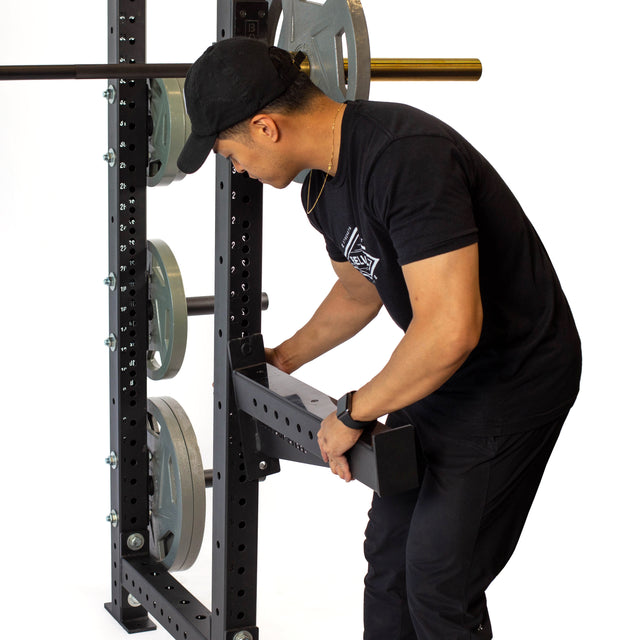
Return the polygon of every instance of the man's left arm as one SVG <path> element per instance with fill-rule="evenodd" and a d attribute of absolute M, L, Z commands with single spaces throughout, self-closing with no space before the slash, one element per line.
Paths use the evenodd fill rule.
<path fill-rule="evenodd" d="M 460 249 L 405 265 L 403 271 L 412 306 L 413 318 L 405 334 L 382 371 L 355 393 L 352 399 L 351 416 L 354 420 L 369 421 L 412 404 L 435 391 L 450 378 L 463 363 L 479 342 L 483 317 L 478 274 L 478 245 L 474 244 Z M 362 432 L 345 426 L 334 412 L 324 420 L 317 437 L 324 460 L 330 462 L 332 471 L 348 482 L 352 478 L 344 453 L 351 448 Z"/>

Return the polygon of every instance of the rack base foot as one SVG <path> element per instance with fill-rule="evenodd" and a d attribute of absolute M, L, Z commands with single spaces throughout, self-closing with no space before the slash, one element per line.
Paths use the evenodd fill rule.
<path fill-rule="evenodd" d="M 156 625 L 150 620 L 146 611 L 141 608 L 142 615 L 138 617 L 123 621 L 119 620 L 114 611 L 112 603 L 105 603 L 105 608 L 127 632 L 131 634 L 156 630 Z"/>

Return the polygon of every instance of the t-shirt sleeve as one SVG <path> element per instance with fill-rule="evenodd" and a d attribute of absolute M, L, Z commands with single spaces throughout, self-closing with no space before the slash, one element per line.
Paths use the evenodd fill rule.
<path fill-rule="evenodd" d="M 343 254 L 340 249 L 323 231 L 314 213 L 310 213 L 307 217 L 312 226 L 324 236 L 327 253 L 332 260 L 336 262 L 346 262 L 347 258 Z"/>
<path fill-rule="evenodd" d="M 389 145 L 374 164 L 369 181 L 370 206 L 376 218 L 388 231 L 400 265 L 446 253 L 477 242 L 478 232 L 474 219 L 469 175 L 465 168 L 466 162 L 462 153 L 453 142 L 445 137 L 431 136 L 415 136 L 399 139 Z"/>

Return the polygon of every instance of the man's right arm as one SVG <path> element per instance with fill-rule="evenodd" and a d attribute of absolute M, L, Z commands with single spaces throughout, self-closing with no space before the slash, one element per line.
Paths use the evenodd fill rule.
<path fill-rule="evenodd" d="M 269 363 L 288 373 L 292 372 L 308 362 L 327 352 L 355 335 L 369 323 L 377 314 L 382 306 L 382 302 L 375 287 L 348 262 L 331 261 L 338 278 L 337 282 L 307 324 L 290 338 L 274 349 L 266 349 L 266 358 Z"/>

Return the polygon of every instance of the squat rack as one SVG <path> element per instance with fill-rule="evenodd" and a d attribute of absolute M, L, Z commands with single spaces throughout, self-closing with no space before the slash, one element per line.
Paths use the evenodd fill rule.
<path fill-rule="evenodd" d="M 109 163 L 108 194 L 109 235 L 109 325 L 111 513 L 111 601 L 104 606 L 129 633 L 156 629 L 149 613 L 175 638 L 186 640 L 258 640 L 256 605 L 258 518 L 258 481 L 279 471 L 279 458 L 324 466 L 315 437 L 323 418 L 336 408 L 328 396 L 265 364 L 261 332 L 262 184 L 236 172 L 225 158 L 216 157 L 215 202 L 214 436 L 213 440 L 212 589 L 211 611 L 200 602 L 149 552 L 149 453 L 147 445 L 147 357 L 150 313 L 147 266 L 146 199 L 149 132 L 148 77 L 183 77 L 189 65 L 145 63 L 146 0 L 108 0 L 108 65 L 0 67 L 0 80 L 50 78 L 107 78 Z M 383 495 L 415 487 L 417 477 L 412 426 L 391 430 L 379 424 L 371 433 L 365 434 L 349 455 L 354 477 Z M 241 35 L 272 42 L 282 0 L 261 1 L 217 0 L 217 39 Z M 370 64 L 373 79 L 478 79 L 482 68 L 478 60 L 381 61 Z"/>
<path fill-rule="evenodd" d="M 146 238 L 147 87 L 144 80 L 128 77 L 111 79 L 109 90 L 109 146 L 117 155 L 109 174 L 109 269 L 115 278 L 110 297 L 111 356 L 110 361 L 111 398 L 112 598 L 106 609 L 130 632 L 154 628 L 147 611 L 177 639 L 257 640 L 256 611 L 258 516 L 258 480 L 279 470 L 279 457 L 322 465 L 315 439 L 322 418 L 334 408 L 320 393 L 265 366 L 261 334 L 262 184 L 234 172 L 228 160 L 216 158 L 215 242 L 214 417 L 212 604 L 210 612 L 172 576 L 164 566 L 150 559 L 145 541 L 149 524 L 148 507 L 146 428 L 147 421 L 145 364 L 148 285 L 145 278 Z M 380 428 L 367 444 L 364 440 L 352 455 L 353 474 L 380 492 L 397 490 L 415 483 L 415 464 L 411 464 L 413 437 L 410 427 L 392 434 Z M 129 66 L 145 63 L 145 0 L 109 0 L 109 63 Z M 218 0 L 217 36 L 244 35 L 267 39 L 270 3 Z M 385 466 L 384 461 L 399 455 L 409 459 L 401 475 Z"/>

